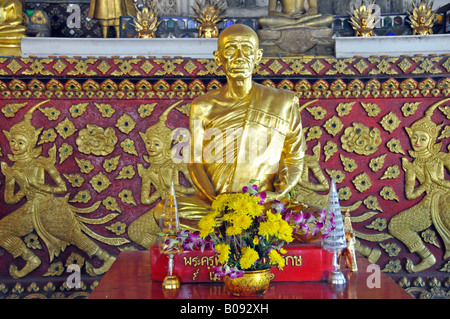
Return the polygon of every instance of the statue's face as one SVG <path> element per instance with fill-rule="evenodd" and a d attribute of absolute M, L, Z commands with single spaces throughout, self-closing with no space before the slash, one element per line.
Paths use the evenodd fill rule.
<path fill-rule="evenodd" d="M 10 144 L 11 150 L 14 155 L 21 155 L 27 152 L 29 148 L 30 144 L 29 140 L 24 136 L 20 134 L 12 134 L 10 140 Z"/>
<path fill-rule="evenodd" d="M 215 58 L 217 63 L 222 66 L 224 71 L 227 76 L 236 79 L 243 79 L 251 77 L 255 66 L 258 64 L 262 56 L 262 50 L 258 48 L 258 40 L 254 33 L 245 32 L 238 32 L 230 33 L 220 38 L 218 44 L 218 49 L 215 53 Z"/>
<path fill-rule="evenodd" d="M 147 140 L 146 143 L 146 149 L 149 155 L 149 156 L 154 157 L 152 156 L 157 156 L 163 153 L 164 149 L 164 143 L 160 138 L 156 136 L 150 135 Z"/>
<path fill-rule="evenodd" d="M 430 141 L 430 137 L 428 133 L 421 131 L 416 131 L 412 134 L 411 138 L 411 142 L 414 150 L 419 152 L 422 151 L 427 150 Z"/>

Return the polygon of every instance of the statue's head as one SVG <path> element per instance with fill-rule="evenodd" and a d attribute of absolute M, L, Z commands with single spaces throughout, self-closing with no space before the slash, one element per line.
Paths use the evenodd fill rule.
<path fill-rule="evenodd" d="M 439 132 L 443 124 L 437 126 L 427 115 L 425 117 L 413 123 L 412 127 L 405 128 L 410 138 L 412 146 L 415 152 L 419 152 L 428 151 L 432 153 L 435 153 L 440 150 L 441 143 L 435 143 L 438 137 Z"/>
<path fill-rule="evenodd" d="M 218 38 L 218 49 L 214 53 L 214 57 L 217 64 L 222 67 L 227 77 L 239 80 L 251 77 L 251 76 L 256 65 L 258 65 L 261 60 L 263 54 L 263 50 L 259 48 L 259 40 L 255 31 L 251 28 L 245 25 L 239 24 L 233 24 L 221 32 Z"/>
<path fill-rule="evenodd" d="M 46 100 L 35 105 L 26 112 L 22 121 L 12 126 L 9 131 L 3 130 L 4 133 L 8 140 L 10 144 L 11 150 L 13 154 L 18 156 L 28 154 L 35 158 L 34 152 L 40 153 L 40 149 L 35 149 L 38 139 L 39 135 L 43 128 L 36 129 L 31 123 L 32 116 L 35 110 L 42 105 L 48 102 L 50 100 Z"/>

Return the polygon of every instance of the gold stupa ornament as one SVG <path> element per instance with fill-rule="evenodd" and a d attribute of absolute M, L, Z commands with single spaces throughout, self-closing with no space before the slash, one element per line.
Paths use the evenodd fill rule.
<path fill-rule="evenodd" d="M 375 4 L 374 2 L 367 6 L 363 1 L 359 7 L 355 5 L 350 17 L 350 22 L 352 26 L 355 31 L 355 36 L 362 37 L 374 36 L 373 29 L 379 21 L 379 13 L 375 9 Z"/>
<path fill-rule="evenodd" d="M 140 11 L 136 6 L 136 11 L 137 13 L 136 18 L 132 18 L 137 32 L 137 38 L 156 38 L 156 32 L 161 21 L 158 21 L 158 17 L 155 14 L 152 8 L 144 7 Z"/>
<path fill-rule="evenodd" d="M 197 0 L 196 1 L 198 8 L 191 6 L 191 7 L 197 15 L 197 19 L 201 24 L 199 27 L 199 31 L 198 35 L 202 38 L 217 38 L 219 33 L 218 26 L 215 24 L 221 20 L 220 15 L 225 4 L 225 2 L 219 5 L 221 0 L 217 0 L 213 3 L 211 3 L 211 0 L 206 0 L 204 4 Z"/>
<path fill-rule="evenodd" d="M 420 2 L 414 1 L 412 2 L 413 10 L 410 14 L 410 12 L 407 13 L 411 26 L 413 30 L 413 35 L 428 35 L 433 34 L 432 28 L 436 20 L 436 11 L 432 11 L 434 1 L 429 2 L 428 0 L 420 0 Z"/>
<path fill-rule="evenodd" d="M 181 286 L 178 277 L 173 274 L 174 262 L 174 255 L 184 252 L 180 242 L 176 240 L 176 235 L 181 229 L 178 217 L 178 211 L 173 182 L 171 186 L 171 191 L 166 200 L 163 214 L 160 219 L 161 239 L 159 247 L 161 253 L 167 255 L 169 259 L 168 268 L 168 274 L 164 279 L 162 285 L 163 289 L 177 289 Z"/>

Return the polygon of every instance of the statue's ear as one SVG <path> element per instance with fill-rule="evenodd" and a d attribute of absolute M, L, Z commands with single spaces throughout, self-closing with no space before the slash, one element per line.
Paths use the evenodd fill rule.
<path fill-rule="evenodd" d="M 255 65 L 256 64 L 257 66 L 260 62 L 263 56 L 263 49 L 258 49 L 256 53 Z"/>
<path fill-rule="evenodd" d="M 219 67 L 222 65 L 220 59 L 219 53 L 218 50 L 215 50 L 213 53 L 214 59 L 216 63 Z"/>

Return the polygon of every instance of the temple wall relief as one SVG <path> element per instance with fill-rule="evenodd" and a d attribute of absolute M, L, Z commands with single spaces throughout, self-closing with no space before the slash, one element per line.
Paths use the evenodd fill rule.
<path fill-rule="evenodd" d="M 226 83 L 221 70 L 212 60 L 172 59 L 75 59 L 67 58 L 27 59 L 1 58 L 0 63 L 0 124 L 0 159 L 2 170 L 0 176 L 0 292 L 2 296 L 45 295 L 50 292 L 84 297 L 93 289 L 120 251 L 146 249 L 135 240 L 138 236 L 129 226 L 165 197 L 169 180 L 174 180 L 180 193 L 192 193 L 191 181 L 183 164 L 152 160 L 147 143 L 159 134 L 164 154 L 177 153 L 182 162 L 191 99 Z M 335 59 L 331 58 L 264 59 L 253 78 L 263 84 L 294 91 L 303 103 L 316 100 L 301 112 L 308 148 L 306 161 L 308 169 L 296 189 L 297 198 L 325 206 L 330 179 L 336 179 L 341 206 L 350 214 L 357 241 L 356 249 L 406 289 L 419 297 L 438 297 L 448 293 L 449 200 L 450 60 L 448 56 L 430 57 L 370 58 Z M 81 268 L 82 286 L 77 290 L 67 285 L 67 267 L 74 264 Z M 417 132 L 425 133 L 427 154 L 421 152 Z M 25 141 L 28 158 L 21 155 L 16 144 L 22 137 Z M 167 141 L 168 132 L 178 132 L 176 143 Z"/>

